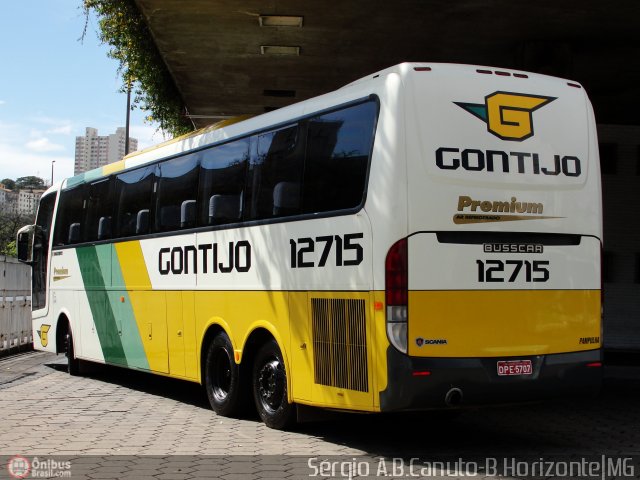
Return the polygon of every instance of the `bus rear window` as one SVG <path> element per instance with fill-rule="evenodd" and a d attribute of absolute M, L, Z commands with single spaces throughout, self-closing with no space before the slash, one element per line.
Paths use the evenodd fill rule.
<path fill-rule="evenodd" d="M 303 213 L 312 213 L 356 208 L 362 202 L 366 184 L 368 164 L 372 146 L 377 109 L 376 102 L 368 102 L 312 118 L 308 122 L 307 145 L 307 152 L 304 181 Z"/>

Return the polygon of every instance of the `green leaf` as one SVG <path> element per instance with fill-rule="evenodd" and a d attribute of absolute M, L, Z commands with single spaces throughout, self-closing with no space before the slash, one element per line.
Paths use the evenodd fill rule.
<path fill-rule="evenodd" d="M 89 16 L 92 11 L 96 14 L 100 31 L 99 38 L 101 42 L 110 46 L 108 56 L 119 62 L 118 72 L 123 82 L 120 90 L 125 93 L 131 85 L 133 95 L 132 102 L 132 109 L 137 107 L 150 114 L 162 130 L 174 136 L 178 136 L 193 131 L 194 127 L 184 114 L 185 108 L 180 94 L 154 42 L 145 20 L 135 4 L 134 0 L 83 0 L 82 5 L 86 17 L 85 29 L 81 38 L 85 37 L 89 22 Z"/>

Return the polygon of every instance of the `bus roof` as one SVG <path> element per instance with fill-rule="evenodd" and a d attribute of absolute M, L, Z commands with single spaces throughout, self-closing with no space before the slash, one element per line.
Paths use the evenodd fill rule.
<path fill-rule="evenodd" d="M 241 115 L 217 122 L 211 125 L 152 146 L 126 155 L 122 160 L 87 171 L 66 179 L 64 188 L 68 188 L 119 172 L 124 170 L 132 166 L 129 161 L 140 155 L 148 153 L 201 135 L 221 129 L 248 119 L 253 117 L 253 115 Z M 56 187 L 60 188 L 60 184 Z"/>

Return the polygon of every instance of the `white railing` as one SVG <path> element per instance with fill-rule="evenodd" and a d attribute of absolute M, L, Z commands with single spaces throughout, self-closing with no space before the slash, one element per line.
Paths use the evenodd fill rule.
<path fill-rule="evenodd" d="M 31 321 L 31 294 L 30 290 L 31 276 L 31 267 L 20 263 L 15 258 L 0 256 L 0 356 L 32 348 L 33 343 Z"/>

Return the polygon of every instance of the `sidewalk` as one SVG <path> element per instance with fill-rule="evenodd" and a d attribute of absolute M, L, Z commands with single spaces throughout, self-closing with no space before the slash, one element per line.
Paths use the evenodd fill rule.
<path fill-rule="evenodd" d="M 240 480 L 248 478 L 308 478 L 312 472 L 307 461 L 312 457 L 351 461 L 403 458 L 484 457 L 536 458 L 553 456 L 562 458 L 640 455 L 640 366 L 613 364 L 604 368 L 605 387 L 598 397 L 566 399 L 541 403 L 464 411 L 457 419 L 445 418 L 436 411 L 394 415 L 364 415 L 340 413 L 332 420 L 299 425 L 294 431 L 284 432 L 268 429 L 254 416 L 238 419 L 220 417 L 210 410 L 204 394 L 198 385 L 157 376 L 114 368 L 99 368 L 85 377 L 71 377 L 64 370 L 66 357 L 41 352 L 31 352 L 0 360 L 0 456 L 21 455 L 31 461 L 70 460 L 73 478 L 152 478 L 169 480 L 195 477 Z"/>

